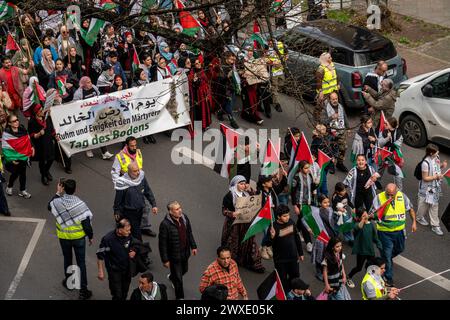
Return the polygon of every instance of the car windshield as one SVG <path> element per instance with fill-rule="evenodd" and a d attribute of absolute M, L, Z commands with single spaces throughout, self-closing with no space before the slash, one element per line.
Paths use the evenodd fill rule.
<path fill-rule="evenodd" d="M 415 83 L 421 82 L 422 81 L 428 78 L 434 74 L 433 72 L 432 74 L 430 74 L 415 81 Z"/>
<path fill-rule="evenodd" d="M 389 43 L 381 49 L 365 52 L 354 53 L 354 60 L 355 66 L 365 66 L 374 64 L 381 60 L 385 61 L 394 58 L 397 54 L 396 50 L 393 44 Z"/>

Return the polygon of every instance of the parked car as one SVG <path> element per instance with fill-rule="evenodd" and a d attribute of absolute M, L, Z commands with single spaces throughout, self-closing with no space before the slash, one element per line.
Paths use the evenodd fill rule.
<path fill-rule="evenodd" d="M 413 147 L 423 147 L 430 141 L 449 147 L 450 147 L 450 68 L 432 72 L 417 76 L 401 83 L 398 89 L 399 97 L 396 102 L 394 116 L 398 118 L 402 130 L 405 143 Z"/>
<path fill-rule="evenodd" d="M 351 108 L 360 108 L 364 106 L 365 102 L 361 93 L 364 79 L 367 73 L 373 71 L 378 61 L 383 60 L 387 62 L 388 66 L 387 76 L 393 80 L 396 87 L 403 81 L 407 79 L 406 74 L 407 68 L 406 61 L 400 57 L 391 41 L 375 31 L 371 31 L 367 29 L 330 20 L 318 20 L 304 23 L 281 33 L 276 33 L 275 38 L 282 41 L 288 50 L 289 57 L 287 64 L 289 70 L 298 81 L 298 86 L 290 86 L 296 88 L 300 86 L 307 95 L 315 97 L 315 72 L 319 65 L 319 57 L 323 52 L 330 51 L 336 67 L 340 88 L 340 99 L 344 106 Z"/>

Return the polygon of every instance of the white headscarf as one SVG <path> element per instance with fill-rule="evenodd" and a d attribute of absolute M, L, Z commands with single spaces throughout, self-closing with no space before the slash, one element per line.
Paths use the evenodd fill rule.
<path fill-rule="evenodd" d="M 244 176 L 240 175 L 236 175 L 230 182 L 229 186 L 229 190 L 231 193 L 233 197 L 233 206 L 234 204 L 235 206 L 237 197 L 240 197 L 249 196 L 248 192 L 244 191 L 239 191 L 237 187 L 239 183 L 244 182 L 246 182 L 246 178 Z"/>

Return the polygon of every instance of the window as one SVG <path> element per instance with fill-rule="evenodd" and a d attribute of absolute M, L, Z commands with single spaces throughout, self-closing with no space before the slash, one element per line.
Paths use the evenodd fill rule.
<path fill-rule="evenodd" d="M 450 99 L 450 73 L 446 74 L 442 75 L 435 79 L 430 82 L 433 88 L 432 98 Z"/>
<path fill-rule="evenodd" d="M 346 49 L 338 48 L 333 48 L 331 54 L 332 54 L 332 58 L 334 62 L 345 65 L 353 65 L 353 63 L 354 62 L 350 61 L 348 51 L 344 50 Z"/>
<path fill-rule="evenodd" d="M 384 46 L 383 48 L 366 52 L 359 53 L 355 53 L 354 58 L 355 62 L 355 66 L 365 66 L 374 64 L 381 60 L 385 61 L 394 58 L 397 54 L 396 50 L 393 44 L 391 42 Z"/>

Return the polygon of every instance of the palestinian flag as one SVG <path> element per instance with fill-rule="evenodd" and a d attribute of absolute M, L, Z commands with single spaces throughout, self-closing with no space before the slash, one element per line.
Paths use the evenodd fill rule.
<path fill-rule="evenodd" d="M 58 90 L 58 92 L 61 97 L 65 97 L 68 95 L 65 84 L 66 84 L 66 78 L 68 77 L 56 77 L 56 82 Z"/>
<path fill-rule="evenodd" d="M 444 173 L 444 177 L 448 185 L 450 186 L 450 169 L 449 169 Z"/>
<path fill-rule="evenodd" d="M 388 173 L 395 176 L 402 178 L 402 179 L 406 177 L 405 176 L 401 168 L 396 163 L 393 158 L 388 158 L 388 160 L 390 164 L 388 167 Z"/>
<path fill-rule="evenodd" d="M 289 170 L 288 177 L 288 184 L 289 188 L 291 188 L 294 178 L 298 170 L 298 166 L 300 162 L 300 161 L 305 160 L 312 165 L 313 164 L 313 160 L 309 145 L 305 137 L 303 131 L 299 142 L 296 149 L 293 163 Z"/>
<path fill-rule="evenodd" d="M 379 167 L 381 167 L 386 159 L 387 158 L 392 155 L 392 152 L 384 148 L 382 148 L 376 147 L 376 151 L 374 156 L 374 160 L 375 164 Z"/>
<path fill-rule="evenodd" d="M 2 146 L 3 156 L 6 162 L 16 161 L 20 160 L 23 161 L 27 161 L 31 157 L 32 153 L 32 147 L 29 135 L 26 133 L 19 137 L 14 136 L 9 133 L 4 131 L 2 138 Z"/>
<path fill-rule="evenodd" d="M 150 10 L 155 8 L 156 9 L 158 4 L 158 0 L 137 0 L 134 4 L 130 11 L 130 15 L 143 15 L 147 14 Z M 147 18 L 148 17 L 143 17 L 139 19 L 141 19 L 146 22 Z"/>
<path fill-rule="evenodd" d="M 319 213 L 319 208 L 317 207 L 306 205 L 302 205 L 302 210 L 301 212 L 303 216 L 303 220 L 306 225 L 311 229 L 314 236 L 319 240 L 327 244 L 330 238 L 325 228 L 322 220 Z"/>
<path fill-rule="evenodd" d="M 265 47 L 263 46 L 267 45 L 267 41 L 263 38 L 261 34 L 259 25 L 257 21 L 255 19 L 253 27 L 253 33 L 250 39 L 254 41 L 254 49 L 257 50 L 258 48 L 258 43 L 260 47 Z"/>
<path fill-rule="evenodd" d="M 344 233 L 352 231 L 354 227 L 355 223 L 351 218 L 349 219 L 348 217 L 346 221 L 344 221 L 344 215 L 340 216 L 336 224 L 337 224 L 339 232 Z M 352 217 L 352 211 L 349 209 L 347 209 L 346 215 Z"/>
<path fill-rule="evenodd" d="M 0 1 L 0 21 L 4 21 L 13 18 L 15 14 L 15 8 L 16 6 L 12 3 L 5 1 Z"/>
<path fill-rule="evenodd" d="M 320 182 L 319 187 L 321 186 L 326 173 L 325 171 L 327 166 L 330 165 L 331 161 L 331 158 L 322 151 L 320 150 L 318 150 L 318 157 L 317 162 L 320 168 Z"/>
<path fill-rule="evenodd" d="M 133 52 L 134 51 L 132 59 L 132 70 L 133 72 L 139 68 L 139 59 L 136 48 L 135 47 L 133 43 L 133 50 L 134 48 Z"/>
<path fill-rule="evenodd" d="M 277 12 L 277 11 L 281 10 L 282 4 L 283 6 L 283 0 L 274 0 L 272 3 L 271 7 L 271 11 L 273 12 Z"/>
<path fill-rule="evenodd" d="M 286 300 L 286 296 L 279 276 L 277 270 L 275 269 L 261 284 L 257 289 L 258 300 Z"/>
<path fill-rule="evenodd" d="M 45 94 L 45 93 L 41 87 L 40 87 L 36 81 L 34 81 L 33 84 L 33 91 L 31 99 L 32 100 L 34 104 L 39 104 L 44 105 L 46 99 Z"/>
<path fill-rule="evenodd" d="M 183 33 L 191 37 L 195 36 L 200 29 L 200 24 L 192 15 L 189 11 L 180 11 L 179 14 L 180 23 L 183 28 L 182 34 Z M 176 7 L 179 9 L 183 9 L 186 7 L 185 6 L 181 0 L 176 0 Z"/>
<path fill-rule="evenodd" d="M 294 162 L 296 150 L 297 150 L 297 142 L 295 138 L 290 129 L 289 129 L 291 140 L 291 144 L 292 146 L 291 151 L 289 164 L 289 168 L 291 168 L 293 162 Z"/>
<path fill-rule="evenodd" d="M 7 54 L 11 51 L 16 51 L 20 50 L 20 49 L 16 42 L 10 33 L 8 33 L 7 38 L 6 46 L 5 51 Z"/>
<path fill-rule="evenodd" d="M 221 123 L 220 128 L 224 138 L 223 141 L 223 158 L 217 159 L 213 170 L 220 174 L 221 176 L 230 180 L 237 174 L 235 168 L 237 167 L 236 154 L 240 134 L 234 130 Z"/>
<path fill-rule="evenodd" d="M 381 221 L 384 216 L 388 206 L 389 206 L 393 199 L 394 198 L 390 198 L 383 204 L 378 208 L 376 208 L 376 216 L 379 221 Z"/>
<path fill-rule="evenodd" d="M 251 224 L 246 233 L 243 240 L 242 239 L 242 243 L 246 241 L 250 238 L 256 235 L 256 234 L 264 232 L 272 223 L 272 219 L 271 204 L 270 198 L 269 196 L 265 204 L 260 210 L 253 220 L 252 224 Z"/>
<path fill-rule="evenodd" d="M 383 132 L 386 128 L 385 122 L 386 124 L 386 119 L 383 111 L 381 111 L 380 120 L 378 130 L 378 135 L 379 139 L 381 137 Z"/>
<path fill-rule="evenodd" d="M 265 153 L 264 160 L 261 170 L 261 175 L 271 175 L 279 169 L 280 159 L 279 160 L 280 150 L 280 140 L 276 146 L 274 146 L 274 145 L 270 139 L 269 139 L 267 143 L 267 145 Z"/>

